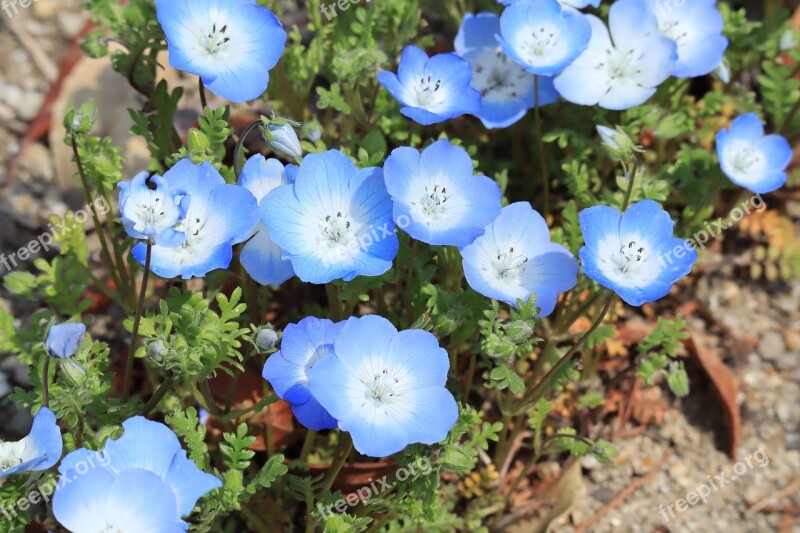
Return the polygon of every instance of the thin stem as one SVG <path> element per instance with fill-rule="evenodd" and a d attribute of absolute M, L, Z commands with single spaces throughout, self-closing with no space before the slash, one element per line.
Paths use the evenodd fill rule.
<path fill-rule="evenodd" d="M 326 292 L 333 319 L 336 323 L 344 319 L 344 310 L 339 296 L 340 294 L 340 290 L 338 286 L 331 282 L 331 283 L 326 284 Z"/>
<path fill-rule="evenodd" d="M 147 415 L 157 407 L 166 394 L 171 389 L 173 382 L 172 376 L 167 376 L 156 391 L 145 405 L 143 409 L 143 415 Z"/>
<path fill-rule="evenodd" d="M 140 323 L 145 301 L 148 283 L 152 253 L 152 243 L 148 238 L 146 246 L 146 254 L 143 277 L 134 321 L 125 372 L 123 384 L 123 392 L 122 396 L 123 402 L 127 401 L 129 397 L 131 378 L 135 356 L 136 346 L 138 342 L 139 330 Z"/>
<path fill-rule="evenodd" d="M 230 413 L 232 405 L 234 393 L 240 377 L 240 374 L 238 374 L 232 378 L 230 383 L 226 394 L 225 407 L 224 412 L 226 415 Z"/>
<path fill-rule="evenodd" d="M 42 388 L 42 407 L 49 407 L 49 371 L 51 356 L 47 353 L 45 360 L 43 369 Z"/>
<path fill-rule="evenodd" d="M 313 430 L 308 430 L 306 434 L 299 458 L 299 461 L 305 463 L 310 453 L 316 439 L 317 432 Z"/>
<path fill-rule="evenodd" d="M 202 77 L 198 77 L 199 83 L 199 92 L 200 96 L 201 104 L 204 110 L 208 105 L 207 101 L 207 97 L 204 83 L 202 79 Z"/>
<path fill-rule="evenodd" d="M 353 443 L 348 433 L 340 432 L 339 435 L 340 440 L 337 446 L 337 454 L 334 461 L 331 465 L 323 484 L 323 491 L 330 491 L 331 488 L 335 480 L 345 463 L 353 448 Z"/>
<path fill-rule="evenodd" d="M 541 177 L 543 189 L 543 202 L 544 204 L 543 213 L 546 220 L 549 215 L 550 211 L 550 187 L 547 169 L 545 149 L 543 140 L 541 114 L 539 103 L 539 76 L 534 76 L 534 98 L 535 104 L 534 108 L 535 126 L 538 145 L 541 170 Z"/>
<path fill-rule="evenodd" d="M 789 112 L 781 127 L 779 131 L 781 135 L 785 136 L 788 134 L 789 128 L 794 117 L 800 109 L 800 99 L 795 102 L 795 103 Z"/>
<path fill-rule="evenodd" d="M 627 209 L 632 193 L 634 183 L 637 175 L 638 169 L 634 161 L 634 167 L 631 175 L 630 176 L 628 185 L 623 202 L 621 211 L 623 212 Z"/>
<path fill-rule="evenodd" d="M 238 139 L 234 152 L 234 168 L 236 177 L 238 178 L 242 171 L 244 164 L 244 154 L 243 156 L 244 143 L 247 138 L 252 132 L 252 131 L 264 123 L 260 120 L 256 120 L 247 126 Z"/>

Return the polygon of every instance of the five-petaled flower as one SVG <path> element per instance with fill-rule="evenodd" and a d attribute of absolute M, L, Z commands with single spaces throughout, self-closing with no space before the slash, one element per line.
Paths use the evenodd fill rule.
<path fill-rule="evenodd" d="M 57 463 L 61 456 L 63 443 L 60 430 L 53 412 L 48 407 L 41 407 L 34 417 L 33 424 L 29 435 L 16 442 L 0 442 L 0 479 L 13 474 L 24 472 L 34 472 L 48 469 Z"/>
<path fill-rule="evenodd" d="M 486 227 L 485 233 L 472 243 L 461 250 L 465 275 L 470 286 L 480 294 L 516 306 L 518 300 L 527 301 L 532 294 L 536 294 L 536 304 L 540 309 L 540 316 L 547 316 L 554 310 L 558 294 L 573 288 L 577 281 L 578 264 L 574 256 L 560 244 L 550 242 L 550 233 L 545 221 L 540 214 L 533 210 L 529 203 L 519 202 L 505 207 L 495 221 Z"/>
<path fill-rule="evenodd" d="M 163 177 L 142 172 L 138 174 L 130 181 L 123 181 L 118 184 L 121 219 L 126 232 L 135 239 L 148 239 L 162 247 L 174 247 L 184 243 L 186 234 L 176 229 L 177 223 L 185 217 L 191 198 L 185 191 L 177 190 Z"/>
<path fill-rule="evenodd" d="M 279 20 L 270 10 L 257 4 L 255 0 L 156 0 L 157 18 L 163 29 L 168 43 L 169 61 L 173 67 L 200 76 L 206 87 L 214 93 L 234 102 L 240 103 L 257 98 L 266 90 L 269 80 L 269 70 L 276 65 L 284 49 L 286 34 Z"/>
<path fill-rule="evenodd" d="M 685 241 L 673 236 L 673 222 L 669 214 L 653 200 L 643 200 L 631 206 L 622 214 L 615 208 L 603 205 L 590 207 L 580 212 L 579 220 L 585 243 L 579 252 L 585 275 L 601 285 L 614 291 L 627 303 L 634 306 L 657 300 L 666 295 L 675 282 L 690 272 L 697 257 L 696 251 Z"/>
<path fill-rule="evenodd" d="M 623 110 L 642 104 L 656 92 L 657 86 L 669 77 L 678 58 L 676 43 L 659 33 L 655 16 L 642 0 L 619 0 L 610 7 L 608 29 L 600 19 L 592 15 L 586 15 L 591 25 L 591 38 L 585 51 L 553 80 L 556 88 L 562 97 L 571 102 L 584 105 L 598 105 L 603 108 L 614 110 Z"/>
<path fill-rule="evenodd" d="M 467 245 L 484 232 L 484 228 L 500 213 L 502 194 L 498 185 L 485 175 L 473 175 L 472 159 L 464 149 L 453 145 L 445 138 L 435 142 L 420 153 L 415 148 L 403 147 L 395 149 L 385 162 L 384 173 L 387 188 L 394 201 L 393 215 L 395 223 L 415 239 L 434 245 L 449 245 L 461 247 Z"/>
<path fill-rule="evenodd" d="M 400 451 L 411 443 L 433 444 L 442 441 L 456 422 L 458 410 L 454 397 L 445 387 L 449 366 L 447 352 L 440 347 L 435 336 L 423 330 L 413 329 L 400 332 L 385 318 L 373 314 L 359 318 L 348 318 L 335 341 L 333 353 L 321 359 L 309 373 L 309 385 L 311 393 L 338 422 L 339 428 L 351 434 L 355 448 L 362 454 L 374 457 L 384 457 Z"/>
<path fill-rule="evenodd" d="M 72 481 L 66 484 L 60 484 L 53 497 L 53 514 L 63 526 L 75 533 L 93 533 L 107 531 L 138 533 L 148 531 L 171 532 L 186 531 L 189 525 L 181 519 L 191 513 L 198 499 L 210 491 L 222 486 L 222 482 L 216 477 L 201 470 L 187 456 L 174 432 L 163 424 L 137 416 L 123 422 L 124 433 L 119 439 L 106 441 L 103 454 L 109 460 L 96 465 L 94 459 L 98 452 L 81 448 L 67 455 L 58 467 L 61 476 Z M 89 464 L 95 466 L 87 470 Z"/>
<path fill-rule="evenodd" d="M 274 188 L 261 203 L 262 221 L 267 228 L 274 242 L 285 251 L 283 257 L 290 260 L 298 277 L 307 282 L 322 284 L 338 279 L 349 281 L 358 276 L 378 276 L 388 271 L 400 247 L 392 217 L 392 202 L 384 183 L 382 169 L 373 167 L 358 169 L 348 156 L 337 150 L 330 150 L 320 154 L 309 154 L 301 163 L 294 182 Z"/>
<path fill-rule="evenodd" d="M 523 117 L 527 111 L 535 106 L 537 97 L 539 106 L 555 103 L 559 97 L 553 85 L 552 78 L 544 76 L 539 77 L 537 94 L 535 84 L 536 76 L 527 72 L 504 53 L 497 42 L 496 36 L 500 31 L 500 17 L 492 13 L 482 13 L 474 15 L 468 13 L 465 16 L 455 40 L 455 52 L 472 65 L 473 73 L 471 86 L 481 93 L 481 110 L 475 114 L 487 128 L 502 128 L 512 125 Z"/>
<path fill-rule="evenodd" d="M 754 112 L 736 118 L 728 129 L 723 129 L 717 134 L 716 141 L 718 158 L 723 172 L 734 183 L 758 194 L 771 192 L 782 186 L 787 180 L 786 170 L 793 157 L 791 146 L 785 138 L 776 134 L 765 135 L 761 120 Z"/>
<path fill-rule="evenodd" d="M 281 344 L 281 349 L 267 359 L 262 375 L 272 386 L 278 396 L 289 403 L 296 418 L 307 428 L 317 430 L 333 428 L 337 427 L 337 421 L 320 404 L 312 394 L 308 385 L 309 375 L 316 364 L 333 353 L 334 343 L 345 322 L 334 323 L 329 320 L 307 317 L 296 324 L 290 324 L 285 328 Z"/>
<path fill-rule="evenodd" d="M 477 114 L 481 106 L 481 94 L 470 86 L 472 71 L 471 65 L 457 55 L 450 53 L 439 54 L 429 58 L 425 52 L 416 46 L 408 45 L 402 52 L 397 74 L 387 71 L 381 71 L 378 75 L 378 80 L 403 106 L 399 112 L 424 126 L 445 121 L 466 114 Z"/>

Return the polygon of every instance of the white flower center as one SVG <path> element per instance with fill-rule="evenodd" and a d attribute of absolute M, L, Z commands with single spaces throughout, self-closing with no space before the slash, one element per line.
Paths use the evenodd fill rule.
<path fill-rule="evenodd" d="M 642 72 L 636 63 L 639 57 L 636 57 L 636 51 L 633 47 L 624 53 L 614 48 L 609 48 L 605 50 L 605 56 L 596 66 L 598 69 L 606 71 L 606 76 L 612 81 L 631 79 Z"/>
<path fill-rule="evenodd" d="M 229 46 L 228 44 L 231 40 L 227 34 L 228 32 L 228 28 L 227 24 L 223 25 L 220 27 L 215 23 L 212 28 L 211 32 L 208 33 L 206 42 L 204 47 L 208 52 L 209 54 L 214 55 L 222 51 Z"/>
<path fill-rule="evenodd" d="M 349 240 L 349 236 L 351 223 L 346 216 L 340 211 L 333 215 L 327 215 L 321 225 L 321 230 L 323 238 L 329 240 L 331 245 L 335 243 L 339 243 L 346 244 Z"/>
<path fill-rule="evenodd" d="M 744 172 L 748 172 L 755 166 L 759 165 L 761 162 L 761 152 L 749 147 L 742 147 L 740 151 L 739 151 L 733 156 L 732 165 L 737 171 Z"/>
<path fill-rule="evenodd" d="M 425 186 L 425 193 L 422 197 L 419 203 L 419 207 L 428 218 L 434 220 L 438 218 L 445 210 L 446 206 L 444 205 L 448 199 L 446 187 L 435 185 L 431 188 Z"/>
<path fill-rule="evenodd" d="M 519 276 L 525 272 L 528 257 L 520 253 L 516 253 L 514 247 L 509 247 L 506 253 L 499 250 L 495 260 L 492 262 L 498 279 L 509 281 L 515 281 Z"/>
<path fill-rule="evenodd" d="M 362 379 L 361 382 L 364 386 L 364 402 L 361 407 L 369 405 L 374 408 L 385 408 L 393 404 L 400 398 L 402 390 L 402 386 L 400 378 L 388 369 L 384 368 L 379 372 L 374 375 L 372 379 Z"/>
<path fill-rule="evenodd" d="M 639 272 L 642 268 L 647 260 L 647 252 L 646 248 L 635 241 L 630 241 L 626 244 L 622 244 L 619 249 L 619 254 L 612 256 L 612 260 L 621 274 L 634 274 Z"/>
<path fill-rule="evenodd" d="M 472 86 L 479 91 L 484 98 L 496 101 L 505 101 L 517 99 L 529 89 L 533 80 L 532 75 L 522 69 L 512 61 L 499 49 L 487 51 L 474 58 Z"/>
<path fill-rule="evenodd" d="M 308 383 L 308 376 L 311 371 L 316 364 L 324 357 L 332 353 L 333 353 L 333 345 L 329 344 L 318 347 L 306 363 L 304 368 L 305 372 L 305 378 L 304 382 Z"/>
<path fill-rule="evenodd" d="M 445 102 L 445 91 L 442 90 L 442 83 L 441 79 L 435 79 L 430 75 L 422 77 L 417 85 L 412 88 L 417 107 L 429 109 L 442 106 Z"/>
<path fill-rule="evenodd" d="M 658 24 L 659 32 L 666 37 L 676 42 L 676 44 L 680 45 L 681 41 L 689 37 L 689 32 L 684 29 L 679 19 L 664 19 L 659 16 Z"/>
<path fill-rule="evenodd" d="M 0 472 L 8 470 L 24 462 L 30 458 L 26 456 L 26 441 L 25 439 L 15 442 L 0 442 Z"/>

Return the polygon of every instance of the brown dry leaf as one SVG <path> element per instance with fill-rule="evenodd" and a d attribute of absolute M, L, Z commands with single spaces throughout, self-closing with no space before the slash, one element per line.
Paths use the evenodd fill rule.
<path fill-rule="evenodd" d="M 606 340 L 605 342 L 606 350 L 609 356 L 614 357 L 623 357 L 628 355 L 629 351 L 622 339 L 617 336 Z"/>

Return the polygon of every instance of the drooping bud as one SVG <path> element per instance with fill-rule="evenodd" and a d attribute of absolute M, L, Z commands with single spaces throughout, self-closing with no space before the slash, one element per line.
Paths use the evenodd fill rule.
<path fill-rule="evenodd" d="M 295 128 L 295 124 L 284 119 L 269 119 L 263 118 L 266 127 L 262 129 L 266 141 L 273 150 L 277 152 L 296 159 L 302 157 L 303 151 Z"/>

